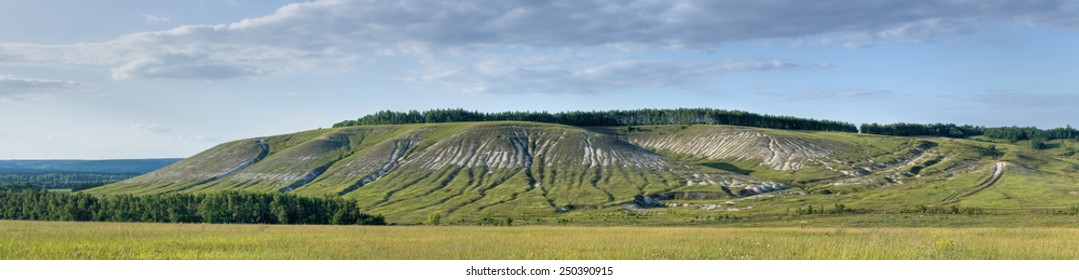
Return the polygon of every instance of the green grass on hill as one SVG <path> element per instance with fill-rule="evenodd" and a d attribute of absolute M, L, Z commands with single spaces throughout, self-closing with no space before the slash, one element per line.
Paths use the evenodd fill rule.
<path fill-rule="evenodd" d="M 447 224 L 474 224 L 510 218 L 525 224 L 583 224 L 587 221 L 605 224 L 679 224 L 736 217 L 759 219 L 788 215 L 806 207 L 829 208 L 838 203 L 862 213 L 896 213 L 911 207 L 976 208 L 991 214 L 1041 210 L 1054 211 L 1079 205 L 1079 157 L 1061 155 L 1075 142 L 1054 140 L 1048 150 L 1033 150 L 1025 144 L 935 137 L 899 137 L 835 132 L 782 130 L 714 125 L 672 125 L 620 127 L 577 127 L 544 123 L 507 121 L 358 126 L 315 130 L 226 143 L 160 171 L 120 183 L 88 191 L 98 195 L 125 194 L 145 195 L 174 192 L 209 192 L 227 190 L 274 192 L 295 184 L 292 193 L 308 196 L 341 195 L 356 201 L 365 212 L 386 215 L 388 223 L 421 224 L 428 215 L 439 214 Z M 738 143 L 768 143 L 768 138 L 802 144 L 825 156 L 805 161 L 801 169 L 781 169 L 766 165 L 767 149 Z M 737 189 L 722 189 L 731 182 L 689 184 L 689 180 L 706 174 L 714 176 L 746 175 L 736 181 L 759 180 L 788 184 L 793 188 L 750 198 L 737 197 Z M 519 139 L 528 138 L 527 148 L 534 153 L 544 141 L 560 142 L 542 154 L 531 154 L 533 165 L 497 168 L 484 164 L 460 166 L 471 157 L 454 157 L 472 152 L 478 157 L 500 153 L 504 159 L 522 157 L 523 152 L 509 148 Z M 605 157 L 614 154 L 661 158 L 666 163 L 689 166 L 685 169 L 584 164 L 592 155 L 583 152 L 585 143 L 605 149 Z M 624 209 L 636 195 L 667 195 L 690 193 L 701 198 L 664 198 L 664 203 L 677 205 L 642 211 Z M 708 141 L 724 141 L 746 152 L 733 158 L 717 158 L 702 154 L 686 154 L 684 149 L 717 144 Z M 1010 165 L 996 185 L 984 186 L 999 161 Z M 667 141 L 683 152 L 643 147 L 646 141 Z M 404 157 L 385 173 L 378 173 L 398 151 Z M 743 139 L 722 139 L 738 133 L 753 136 Z M 263 140 L 268 150 L 260 159 L 259 140 Z M 409 141 L 413 144 L 403 152 L 398 144 Z M 242 163 L 250 164 L 239 170 L 231 170 Z"/>

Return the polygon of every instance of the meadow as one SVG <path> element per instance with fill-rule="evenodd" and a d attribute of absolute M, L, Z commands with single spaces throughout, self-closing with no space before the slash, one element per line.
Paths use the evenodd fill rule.
<path fill-rule="evenodd" d="M 1079 228 L 1024 227 L 1008 228 L 939 228 L 921 227 L 899 228 L 857 228 L 809 227 L 765 228 L 518 226 L 514 227 L 448 226 L 343 226 L 180 224 L 78 222 L 0 221 L 0 259 L 288 259 L 428 260 L 513 259 L 659 260 L 670 259 L 738 260 L 777 259 L 900 259 L 1079 259 Z"/>

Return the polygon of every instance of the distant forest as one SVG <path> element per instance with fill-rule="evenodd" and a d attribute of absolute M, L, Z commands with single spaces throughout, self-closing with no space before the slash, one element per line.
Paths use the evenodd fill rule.
<path fill-rule="evenodd" d="M 0 186 L 16 186 L 33 188 L 38 189 L 70 189 L 74 191 L 96 187 L 124 180 L 139 175 L 137 174 L 107 174 L 85 173 L 46 173 L 42 174 L 0 174 Z"/>
<path fill-rule="evenodd" d="M 741 111 L 733 111 L 701 108 L 653 109 L 596 111 L 578 111 L 554 113 L 542 112 L 511 112 L 485 113 L 460 109 L 437 109 L 420 112 L 415 110 L 407 112 L 382 111 L 353 120 L 349 120 L 337 123 L 333 127 L 368 125 L 489 121 L 524 121 L 550 123 L 578 126 L 614 126 L 663 125 L 720 124 L 778 129 L 828 131 L 858 132 L 857 127 L 851 123 L 784 116 L 763 115 Z"/>
<path fill-rule="evenodd" d="M 23 189 L 25 190 L 0 190 L 0 219 L 30 220 L 73 221 L 154 222 L 185 223 L 298 224 L 377 225 L 386 224 L 383 217 L 362 213 L 354 201 L 336 197 L 303 197 L 287 194 L 275 193 L 271 194 L 257 193 L 224 192 L 200 194 L 174 194 L 139 196 L 128 195 L 96 196 L 80 193 L 74 194 Z"/>
<path fill-rule="evenodd" d="M 25 173 L 85 173 L 108 174 L 143 174 L 171 164 L 180 160 L 179 158 L 161 158 L 157 159 L 122 159 L 100 160 L 0 160 L 0 174 Z"/>
<path fill-rule="evenodd" d="M 102 160 L 0 160 L 0 187 L 15 188 L 50 189 L 70 189 L 74 191 L 96 187 L 120 181 L 152 171 L 181 160 L 176 158 L 163 158 L 161 159 L 124 159 Z"/>

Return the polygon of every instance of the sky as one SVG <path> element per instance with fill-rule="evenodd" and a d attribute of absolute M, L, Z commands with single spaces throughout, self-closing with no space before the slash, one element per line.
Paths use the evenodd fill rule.
<path fill-rule="evenodd" d="M 0 159 L 91 159 L 188 157 L 222 142 L 320 128 L 382 110 L 457 108 L 482 111 L 551 111 L 702 107 L 862 123 L 945 123 L 1052 128 L 1079 124 L 1079 1 L 866 0 L 664 1 L 354 1 L 194 0 L 190 1 L 130 0 L 74 1 L 41 0 L 31 1 L 0 0 Z"/>

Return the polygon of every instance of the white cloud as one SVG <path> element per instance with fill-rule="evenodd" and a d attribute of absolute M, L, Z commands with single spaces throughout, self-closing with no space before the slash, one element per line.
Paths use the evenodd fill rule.
<path fill-rule="evenodd" d="M 146 133 L 150 133 L 159 134 L 172 132 L 172 129 L 168 127 L 156 124 L 136 124 L 129 127 L 134 131 Z"/>
<path fill-rule="evenodd" d="M 114 69 L 112 75 L 114 79 L 147 78 L 201 79 L 205 80 L 216 79 L 227 79 L 248 76 L 258 76 L 262 74 L 258 68 L 245 66 L 235 62 L 217 61 L 210 58 L 182 55 L 163 55 L 161 56 L 134 60 Z"/>
<path fill-rule="evenodd" d="M 220 143 L 228 140 L 220 136 L 207 135 L 201 134 L 195 135 L 176 135 L 170 139 L 174 141 L 185 142 L 197 142 L 216 143 Z"/>
<path fill-rule="evenodd" d="M 990 92 L 960 97 L 967 101 L 985 104 L 995 108 L 1031 109 L 1038 110 L 1050 108 L 1059 109 L 1067 109 L 1071 111 L 1079 105 L 1079 94 L 1064 94 L 1042 93 L 1035 94 L 1029 93 L 1003 92 Z"/>
<path fill-rule="evenodd" d="M 940 38 L 947 38 L 946 42 L 962 42 L 979 41 L 968 39 L 979 31 L 998 24 L 989 21 L 970 19 L 952 19 L 931 18 L 910 22 L 905 22 L 870 31 L 823 35 L 808 43 L 812 46 L 826 46 L 837 45 L 848 48 L 862 48 L 885 44 L 916 44 L 940 41 Z M 801 47 L 807 45 L 804 40 L 794 40 L 790 44 L 795 47 Z"/>
<path fill-rule="evenodd" d="M 787 0 L 765 1 L 553 1 L 369 1 L 327 0 L 286 5 L 267 16 L 218 25 L 187 25 L 164 31 L 130 34 L 110 41 L 62 45 L 0 43 L 0 65 L 103 65 L 112 68 L 115 79 L 229 79 L 347 69 L 383 56 L 415 56 L 417 52 L 482 52 L 494 49 L 516 49 L 607 48 L 613 51 L 636 53 L 652 50 L 706 51 L 726 43 L 753 40 L 790 40 L 792 44 L 807 43 L 859 47 L 885 43 L 916 43 L 933 41 L 941 37 L 957 36 L 1003 23 L 1077 27 L 1075 5 L 1055 0 L 1026 1 L 894 0 L 862 1 L 813 1 Z M 563 65 L 552 68 L 520 68 L 517 75 L 535 75 L 561 81 L 558 76 L 582 77 L 629 76 L 643 79 L 642 84 L 665 85 L 674 81 L 621 66 L 618 61 L 607 61 L 605 67 L 590 70 Z M 692 69 L 708 68 L 716 65 L 671 66 L 680 63 L 655 61 L 648 67 L 672 67 L 693 77 L 703 75 Z M 623 80 L 583 84 L 592 88 L 617 88 Z M 168 18 L 144 15 L 148 22 L 164 22 Z M 484 73 L 475 70 L 456 73 Z"/>
<path fill-rule="evenodd" d="M 41 94 L 62 92 L 81 88 L 84 86 L 77 82 L 71 81 L 35 79 L 16 77 L 8 75 L 0 76 L 0 99 L 13 98 L 19 98 L 23 96 L 34 94 Z"/>
<path fill-rule="evenodd" d="M 809 65 L 778 61 L 756 60 L 748 60 L 717 62 L 681 62 L 646 60 L 628 60 L 609 62 L 591 62 L 566 68 L 564 62 L 557 61 L 547 62 L 543 60 L 527 61 L 491 59 L 472 66 L 455 68 L 451 66 L 429 67 L 431 72 L 425 74 L 419 79 L 425 82 L 442 84 L 464 92 L 479 93 L 598 93 L 623 89 L 647 87 L 654 88 L 691 86 L 700 82 L 717 79 L 725 73 L 735 72 L 828 67 L 828 65 Z"/>
<path fill-rule="evenodd" d="M 797 92 L 786 93 L 766 92 L 757 93 L 760 95 L 780 97 L 792 101 L 802 101 L 818 100 L 841 99 L 866 98 L 873 98 L 891 95 L 892 91 L 882 90 L 860 89 L 834 89 L 824 90 L 819 89 Z"/>
<path fill-rule="evenodd" d="M 143 16 L 148 24 L 153 24 L 158 23 L 169 22 L 171 18 L 165 17 L 161 17 L 148 14 L 144 14 Z"/>

